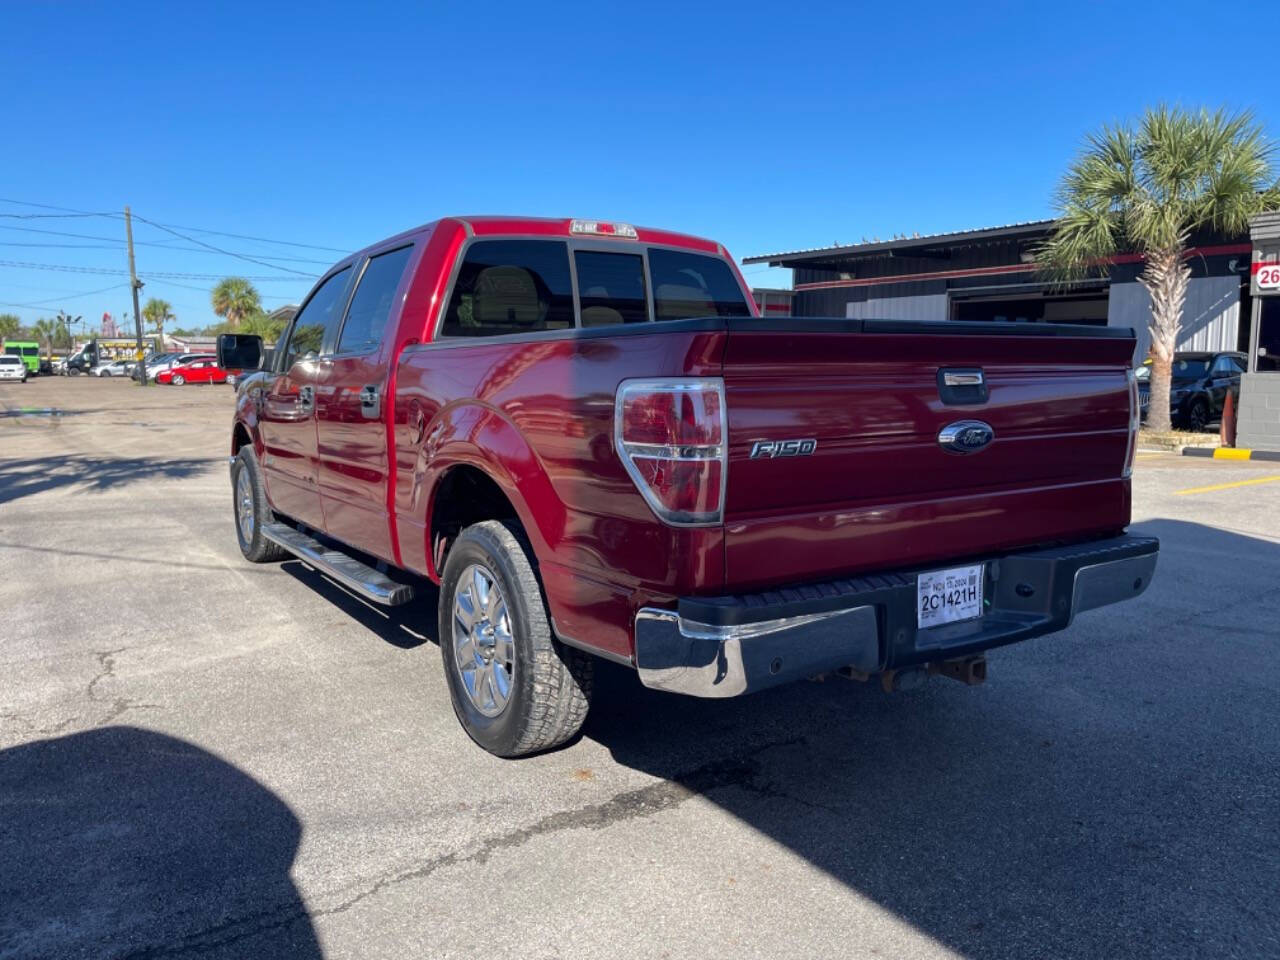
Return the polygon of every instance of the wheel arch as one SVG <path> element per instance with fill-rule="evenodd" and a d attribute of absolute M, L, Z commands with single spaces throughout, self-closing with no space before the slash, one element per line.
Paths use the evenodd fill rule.
<path fill-rule="evenodd" d="M 443 469 L 432 489 L 427 512 L 427 554 L 433 579 L 439 579 L 449 550 L 463 529 L 474 524 L 490 520 L 516 524 L 526 537 L 530 537 L 532 522 L 522 504 L 518 505 L 519 495 L 509 477 L 489 464 L 481 464 L 469 458 L 458 461 Z M 502 475 L 502 482 L 495 478 L 494 473 Z"/>

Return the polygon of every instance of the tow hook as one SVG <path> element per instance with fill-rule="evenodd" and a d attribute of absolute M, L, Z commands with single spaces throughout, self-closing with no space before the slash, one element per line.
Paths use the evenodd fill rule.
<path fill-rule="evenodd" d="M 972 686 L 983 684 L 987 677 L 987 663 L 984 656 L 974 656 L 930 663 L 927 670 L 931 674 L 939 674 Z"/>
<path fill-rule="evenodd" d="M 882 689 L 887 693 L 912 690 L 923 686 L 932 672 L 923 666 L 914 666 L 900 669 L 893 669 L 882 672 L 880 676 Z"/>
<path fill-rule="evenodd" d="M 882 688 L 886 692 L 904 691 L 919 688 L 932 675 L 942 675 L 971 686 L 983 684 L 987 677 L 987 664 L 984 655 L 932 662 L 925 665 L 886 670 L 878 674 Z M 860 682 L 867 682 L 876 675 L 847 666 L 834 671 L 836 675 Z M 810 679 L 821 682 L 825 677 L 824 673 Z"/>

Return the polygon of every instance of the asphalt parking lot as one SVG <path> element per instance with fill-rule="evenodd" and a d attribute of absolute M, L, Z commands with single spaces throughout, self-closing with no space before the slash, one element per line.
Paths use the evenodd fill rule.
<path fill-rule="evenodd" d="M 894 694 L 844 680 L 801 684 L 739 700 L 697 701 L 646 691 L 622 668 L 605 667 L 583 736 L 563 750 L 516 762 L 499 760 L 472 746 L 453 717 L 441 669 L 430 596 L 392 614 L 368 607 L 295 562 L 263 567 L 244 563 L 235 544 L 225 457 L 233 391 L 227 387 L 139 388 L 130 383 L 44 378 L 0 392 L 0 957 L 951 957 L 1280 957 L 1280 466 L 1140 454 L 1135 477 L 1135 529 L 1163 539 L 1158 576 L 1140 601 L 1083 615 L 1067 633 L 993 652 L 988 684 L 972 689 L 938 678 L 919 691 Z"/>

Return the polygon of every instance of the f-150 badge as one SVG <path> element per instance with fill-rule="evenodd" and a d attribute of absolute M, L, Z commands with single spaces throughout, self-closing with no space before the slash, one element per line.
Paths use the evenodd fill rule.
<path fill-rule="evenodd" d="M 750 459 L 806 456 L 812 455 L 816 449 L 816 439 L 789 439 L 773 441 L 765 440 L 755 442 L 751 448 Z"/>

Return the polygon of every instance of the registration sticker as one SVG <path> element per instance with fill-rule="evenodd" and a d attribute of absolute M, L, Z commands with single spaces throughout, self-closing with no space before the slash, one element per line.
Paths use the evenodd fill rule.
<path fill-rule="evenodd" d="M 918 574 L 918 598 L 917 602 L 918 628 L 923 629 L 981 617 L 983 604 L 983 565 L 974 565 Z"/>

